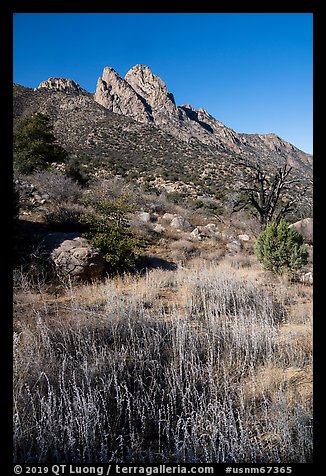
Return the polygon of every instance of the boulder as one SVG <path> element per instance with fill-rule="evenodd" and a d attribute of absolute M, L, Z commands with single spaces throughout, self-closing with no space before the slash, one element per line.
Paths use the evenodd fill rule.
<path fill-rule="evenodd" d="M 174 219 L 176 215 L 174 215 L 170 213 L 166 213 L 162 216 L 161 221 L 162 221 L 168 224 Z"/>
<path fill-rule="evenodd" d="M 89 280 L 101 276 L 105 268 L 105 261 L 101 252 L 92 248 L 86 239 L 82 237 L 77 233 L 65 233 L 57 232 L 46 235 L 41 244 L 44 251 L 48 253 L 55 266 L 58 275 L 83 280 Z"/>
<path fill-rule="evenodd" d="M 137 213 L 137 216 L 140 221 L 146 223 L 150 223 L 151 221 L 151 214 L 147 212 L 141 211 Z"/>
<path fill-rule="evenodd" d="M 312 272 L 308 272 L 303 274 L 300 276 L 300 282 L 304 283 L 305 284 L 313 284 L 313 274 Z"/>
<path fill-rule="evenodd" d="M 213 238 L 217 240 L 221 239 L 222 238 L 222 234 L 217 228 L 216 224 L 208 224 L 204 226 L 198 226 L 191 232 L 191 236 L 196 239 L 201 240 L 204 238 Z"/>
<path fill-rule="evenodd" d="M 196 227 L 190 234 L 192 238 L 193 238 L 200 241 L 202 240 L 202 238 L 201 234 L 199 230 L 199 227 Z"/>
<path fill-rule="evenodd" d="M 219 239 L 221 234 L 217 229 L 217 225 L 211 223 L 204 226 L 199 226 L 199 231 L 201 235 L 201 237 L 211 237 Z"/>
<path fill-rule="evenodd" d="M 313 218 L 308 218 L 301 220 L 289 225 L 289 228 L 295 228 L 298 233 L 302 234 L 304 238 L 304 242 L 308 244 L 313 244 Z"/>
<path fill-rule="evenodd" d="M 229 251 L 237 253 L 237 252 L 241 251 L 242 247 L 242 243 L 241 242 L 237 240 L 233 240 L 233 241 L 229 243 L 228 242 L 226 246 Z"/>
<path fill-rule="evenodd" d="M 184 231 L 189 230 L 192 228 L 190 222 L 185 219 L 184 217 L 180 216 L 175 216 L 169 225 L 173 228 Z"/>
<path fill-rule="evenodd" d="M 156 224 L 153 229 L 156 233 L 161 234 L 165 231 L 165 228 L 160 224 Z"/>
<path fill-rule="evenodd" d="M 246 234 L 240 234 L 239 236 L 238 234 L 238 239 L 241 241 L 249 241 L 250 239 L 250 237 Z"/>

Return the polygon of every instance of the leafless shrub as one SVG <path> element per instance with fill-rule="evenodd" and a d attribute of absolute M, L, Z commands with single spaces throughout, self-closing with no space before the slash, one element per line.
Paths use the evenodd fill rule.
<path fill-rule="evenodd" d="M 115 461 L 127 463 L 189 462 L 194 463 L 230 462 L 237 463 L 286 463 L 311 461 L 312 446 L 311 425 L 311 406 L 302 393 L 295 399 L 289 398 L 283 379 L 274 379 L 276 387 L 272 392 L 267 383 L 262 387 L 259 377 L 262 366 L 274 368 L 276 364 L 280 323 L 286 314 L 283 307 L 256 282 L 242 279 L 231 268 L 202 264 L 190 269 L 180 269 L 174 273 L 154 270 L 137 279 L 128 277 L 107 281 L 103 284 L 67 289 L 70 306 L 34 309 L 37 317 L 34 327 L 26 325 L 14 334 L 14 461 L 40 464 L 50 460 L 54 463 L 95 463 Z M 296 348 L 298 365 L 307 365 L 307 360 L 301 360 Z"/>
<path fill-rule="evenodd" d="M 81 198 L 83 192 L 81 187 L 74 181 L 72 179 L 61 173 L 49 172 L 42 172 L 36 174 L 32 176 L 33 183 L 37 189 L 42 193 L 48 194 L 51 201 L 56 204 L 61 203 L 74 203 Z"/>
<path fill-rule="evenodd" d="M 196 248 L 195 244 L 186 239 L 182 238 L 176 241 L 171 244 L 171 248 L 174 250 L 181 250 L 188 254 L 194 251 Z"/>
<path fill-rule="evenodd" d="M 226 258 L 227 262 L 229 263 L 231 267 L 236 269 L 249 268 L 252 266 L 253 262 L 253 258 L 247 255 L 239 254 L 232 256 L 228 256 L 230 257 Z"/>
<path fill-rule="evenodd" d="M 80 217 L 83 212 L 84 208 L 81 204 L 73 204 L 59 204 L 53 207 L 52 210 L 44 213 L 44 218 L 46 223 L 52 226 L 58 227 L 66 229 L 76 229 L 80 228 Z"/>

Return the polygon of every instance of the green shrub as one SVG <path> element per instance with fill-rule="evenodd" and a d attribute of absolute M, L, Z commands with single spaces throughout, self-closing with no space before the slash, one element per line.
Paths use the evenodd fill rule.
<path fill-rule="evenodd" d="M 40 113 L 35 114 L 35 115 L 21 119 L 15 125 L 13 133 L 13 155 L 14 165 L 17 171 L 23 174 L 28 174 L 45 169 L 51 162 L 64 162 L 68 156 L 67 152 L 59 145 L 55 143 L 55 137 L 53 133 L 53 127 L 48 117 Z"/>
<path fill-rule="evenodd" d="M 66 163 L 65 172 L 66 176 L 70 178 L 81 186 L 86 188 L 89 184 L 90 180 L 90 176 L 87 170 L 88 164 L 90 160 L 87 156 L 75 157 L 70 157 Z"/>
<path fill-rule="evenodd" d="M 122 199 L 106 200 L 98 202 L 92 203 L 92 209 L 82 213 L 81 222 L 87 225 L 88 229 L 83 236 L 87 239 L 94 248 L 101 250 L 108 265 L 108 270 L 110 274 L 115 274 L 132 270 L 135 266 L 141 251 L 144 246 L 144 242 L 133 236 L 129 229 L 127 214 L 131 211 L 131 207 Z"/>
<path fill-rule="evenodd" d="M 288 227 L 288 224 L 283 218 L 279 223 L 271 222 L 266 228 L 258 237 L 256 244 L 256 253 L 257 259 L 261 262 L 265 269 L 270 270 L 280 275 L 285 274 L 294 276 L 307 262 L 308 256 L 308 252 L 304 244 L 303 237 L 295 230 Z"/>

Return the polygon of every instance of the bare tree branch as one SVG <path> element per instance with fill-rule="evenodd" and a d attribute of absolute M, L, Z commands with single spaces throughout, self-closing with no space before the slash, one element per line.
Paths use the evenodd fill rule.
<path fill-rule="evenodd" d="M 263 227 L 274 218 L 277 222 L 286 214 L 294 210 L 293 206 L 299 195 L 287 200 L 279 209 L 281 199 L 285 191 L 290 190 L 292 185 L 302 183 L 301 179 L 294 178 L 290 180 L 288 178 L 292 171 L 293 167 L 285 164 L 277 169 L 273 176 L 269 178 L 266 173 L 262 168 L 260 163 L 251 163 L 246 159 L 242 159 L 236 164 L 247 171 L 246 184 L 239 189 L 242 195 L 238 201 L 234 204 L 233 211 L 239 211 L 249 206 L 253 207 L 256 211 L 259 217 L 260 222 Z M 300 196 L 306 192 L 305 188 Z"/>

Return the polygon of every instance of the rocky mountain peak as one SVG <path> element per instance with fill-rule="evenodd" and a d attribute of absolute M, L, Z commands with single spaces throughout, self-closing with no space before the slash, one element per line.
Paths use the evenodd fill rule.
<path fill-rule="evenodd" d="M 158 76 L 154 75 L 148 66 L 137 64 L 127 72 L 124 79 L 132 86 L 134 90 L 144 98 L 150 102 L 156 97 L 163 94 L 166 95 L 168 94 L 167 88 L 164 82 Z"/>
<path fill-rule="evenodd" d="M 289 157 L 295 156 L 297 162 L 301 161 L 303 167 L 310 159 L 304 153 L 274 134 L 245 134 L 236 132 L 216 119 L 203 108 L 196 109 L 189 104 L 177 106 L 173 96 L 169 91 L 164 81 L 152 72 L 148 66 L 141 64 L 136 64 L 127 73 L 123 79 L 112 67 L 105 67 L 102 76 L 98 81 L 94 98 L 96 102 L 113 112 L 130 117 L 145 124 L 152 124 L 178 139 L 188 143 L 190 141 L 214 148 L 224 153 L 230 152 L 250 157 L 254 157 L 259 149 L 258 155 L 267 160 L 271 153 L 276 155 L 289 162 Z"/>
<path fill-rule="evenodd" d="M 117 72 L 112 67 L 105 67 L 103 71 L 102 77 L 98 79 L 96 90 L 94 96 L 95 101 L 113 112 L 120 114 L 129 116 L 140 122 L 147 123 L 152 122 L 151 110 L 142 97 L 138 95 L 136 91 L 129 85 L 129 83 L 119 76 Z"/>
<path fill-rule="evenodd" d="M 141 64 L 137 64 L 126 73 L 125 79 L 131 86 L 146 102 L 150 107 L 152 111 L 154 122 L 159 125 L 161 122 L 165 122 L 164 117 L 167 114 L 171 120 L 171 116 L 178 117 L 178 114 L 173 94 L 169 93 L 166 85 L 163 80 L 154 74 L 152 72 L 149 67 Z"/>
<path fill-rule="evenodd" d="M 82 94 L 88 92 L 84 89 L 77 83 L 74 80 L 62 78 L 49 78 L 45 81 L 41 82 L 37 88 L 34 88 L 34 91 L 42 89 L 72 94 Z"/>

